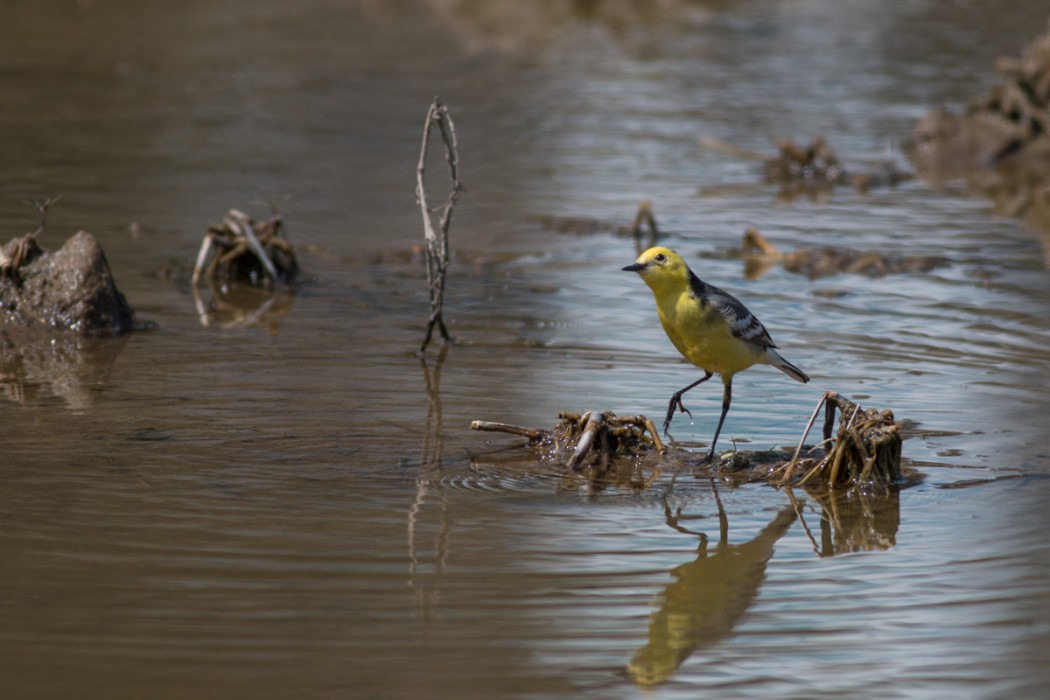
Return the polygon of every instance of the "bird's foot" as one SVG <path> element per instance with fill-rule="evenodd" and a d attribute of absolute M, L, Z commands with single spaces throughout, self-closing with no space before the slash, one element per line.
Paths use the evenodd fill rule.
<path fill-rule="evenodd" d="M 681 399 L 681 393 L 676 393 L 671 398 L 663 426 L 663 431 L 665 435 L 668 434 L 670 424 L 676 410 L 689 416 L 692 421 L 693 417 L 691 413 L 684 405 Z"/>

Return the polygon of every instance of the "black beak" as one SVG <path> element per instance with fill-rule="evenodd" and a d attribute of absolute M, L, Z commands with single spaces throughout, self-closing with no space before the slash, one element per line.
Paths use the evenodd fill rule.
<path fill-rule="evenodd" d="M 630 265 L 629 265 L 622 268 L 622 271 L 639 272 L 644 269 L 645 269 L 646 265 L 639 263 L 635 263 Z"/>

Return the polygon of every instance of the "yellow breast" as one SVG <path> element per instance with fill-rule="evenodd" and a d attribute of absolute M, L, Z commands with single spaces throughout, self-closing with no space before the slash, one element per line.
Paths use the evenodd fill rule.
<path fill-rule="evenodd" d="M 729 325 L 722 315 L 709 305 L 702 305 L 688 291 L 657 298 L 658 314 L 666 334 L 679 352 L 693 364 L 705 370 L 725 376 L 734 374 L 757 363 L 762 349 L 733 336 Z"/>

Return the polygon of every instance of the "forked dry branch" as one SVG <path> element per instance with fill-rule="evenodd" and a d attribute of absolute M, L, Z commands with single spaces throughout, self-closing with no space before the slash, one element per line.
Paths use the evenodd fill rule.
<path fill-rule="evenodd" d="M 417 171 L 416 197 L 423 216 L 430 315 L 420 352 L 425 351 L 432 338 L 433 330 L 437 328 L 444 343 L 452 340 L 443 318 L 443 308 L 446 277 L 450 259 L 448 239 L 448 233 L 455 205 L 460 195 L 465 189 L 459 178 L 458 156 L 454 123 L 446 106 L 442 104 L 440 99 L 436 96 L 427 113 Z M 439 131 L 445 148 L 445 158 L 451 183 L 450 192 L 443 204 L 433 209 L 429 206 L 426 193 L 424 176 L 431 131 L 436 125 Z M 441 211 L 441 216 L 436 229 L 431 215 Z"/>

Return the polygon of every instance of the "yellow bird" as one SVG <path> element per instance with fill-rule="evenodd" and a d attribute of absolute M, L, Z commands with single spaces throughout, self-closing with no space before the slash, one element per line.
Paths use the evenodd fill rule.
<path fill-rule="evenodd" d="M 653 247 L 641 254 L 634 264 L 624 267 L 623 271 L 637 272 L 654 293 L 659 317 L 666 334 L 679 352 L 687 359 L 706 373 L 702 378 L 672 395 L 663 427 L 666 434 L 676 408 L 683 412 L 692 415 L 683 405 L 682 396 L 688 391 L 711 378 L 715 372 L 721 376 L 724 386 L 721 415 L 705 462 L 713 459 L 717 440 L 730 406 L 732 377 L 756 364 L 769 364 L 801 383 L 809 382 L 809 378 L 804 372 L 781 356 L 763 324 L 738 300 L 727 292 L 704 282 L 696 276 L 678 253 L 665 247 Z"/>

